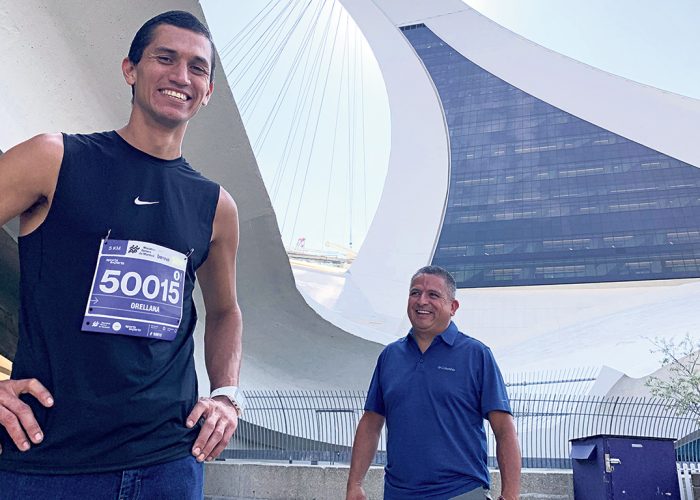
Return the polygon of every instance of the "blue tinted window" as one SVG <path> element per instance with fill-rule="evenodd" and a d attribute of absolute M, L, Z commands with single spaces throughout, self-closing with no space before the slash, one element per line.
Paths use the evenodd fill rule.
<path fill-rule="evenodd" d="M 585 121 L 528 94 L 494 76 L 459 54 L 422 24 L 402 29 L 430 73 L 441 98 L 449 131 L 451 154 L 451 174 L 447 208 L 433 262 L 452 271 L 460 288 L 475 287 L 617 281 L 700 277 L 700 170 L 694 167 Z"/>

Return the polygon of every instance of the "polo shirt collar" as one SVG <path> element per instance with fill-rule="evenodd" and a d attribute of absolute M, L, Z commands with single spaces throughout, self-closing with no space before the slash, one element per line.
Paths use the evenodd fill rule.
<path fill-rule="evenodd" d="M 453 346 L 459 332 L 454 322 L 450 321 L 450 323 L 446 329 L 440 334 L 435 337 L 437 338 L 441 338 L 444 342 L 450 346 Z M 414 337 L 412 328 L 406 338 Z M 413 338 L 413 339 L 415 343 L 415 338 Z"/>
<path fill-rule="evenodd" d="M 447 328 L 440 336 L 444 342 L 451 346 L 453 346 L 459 332 L 455 324 L 451 321 Z"/>

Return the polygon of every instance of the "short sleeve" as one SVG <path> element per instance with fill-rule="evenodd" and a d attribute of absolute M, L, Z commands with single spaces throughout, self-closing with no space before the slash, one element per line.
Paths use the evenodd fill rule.
<path fill-rule="evenodd" d="M 481 406 L 481 411 L 483 418 L 487 418 L 489 412 L 494 411 L 503 411 L 512 414 L 512 412 L 506 387 L 500 370 L 490 349 L 486 348 L 483 352 Z"/>
<path fill-rule="evenodd" d="M 364 408 L 365 411 L 370 411 L 385 416 L 385 407 L 382 388 L 381 387 L 381 369 L 383 360 L 385 355 L 385 351 L 383 351 L 378 358 L 370 384 Z"/>

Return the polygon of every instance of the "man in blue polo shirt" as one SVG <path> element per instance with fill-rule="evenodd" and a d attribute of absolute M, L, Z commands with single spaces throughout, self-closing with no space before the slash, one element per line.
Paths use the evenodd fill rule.
<path fill-rule="evenodd" d="M 408 335 L 388 345 L 380 355 L 370 384 L 364 414 L 359 423 L 354 443 L 347 489 L 347 500 L 363 500 L 367 498 L 362 487 L 363 479 L 376 452 L 380 434 L 386 419 L 388 434 L 384 500 L 423 499 L 483 500 L 490 497 L 486 442 L 483 420 L 488 419 L 496 437 L 498 462 L 502 481 L 501 500 L 515 500 L 519 498 L 520 476 L 520 455 L 517 437 L 505 385 L 490 349 L 480 342 L 461 333 L 451 319 L 460 305 L 455 298 L 456 286 L 453 277 L 445 270 L 436 266 L 427 266 L 417 271 L 411 279 L 407 311 L 412 327 Z"/>

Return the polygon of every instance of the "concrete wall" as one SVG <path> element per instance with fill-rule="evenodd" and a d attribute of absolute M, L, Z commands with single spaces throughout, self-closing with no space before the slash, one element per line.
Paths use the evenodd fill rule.
<path fill-rule="evenodd" d="M 344 498 L 348 471 L 348 466 L 318 466 L 294 464 L 280 464 L 214 462 L 205 464 L 205 498 L 213 500 L 336 500 Z M 573 481 L 572 470 L 529 470 L 523 472 L 521 492 L 521 498 L 532 500 L 573 500 Z M 365 481 L 365 490 L 370 500 L 378 500 L 382 498 L 383 490 L 383 467 L 372 467 L 369 472 Z M 500 492 L 500 476 L 498 471 L 491 471 L 492 491 Z"/>

